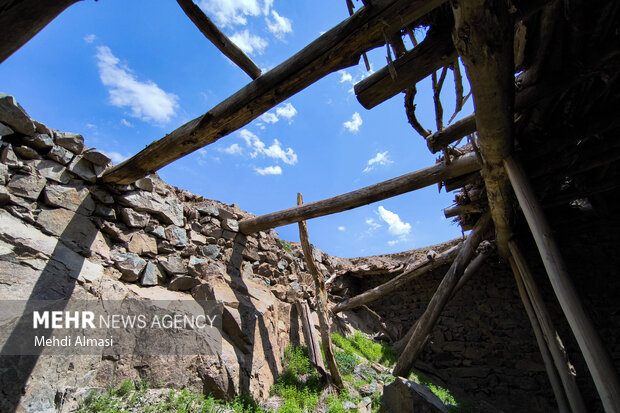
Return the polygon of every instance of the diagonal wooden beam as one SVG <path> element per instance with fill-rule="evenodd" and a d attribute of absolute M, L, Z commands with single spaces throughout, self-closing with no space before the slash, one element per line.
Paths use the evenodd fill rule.
<path fill-rule="evenodd" d="M 209 40 L 225 55 L 245 72 L 253 79 L 257 79 L 261 74 L 260 68 L 234 43 L 222 32 L 218 28 L 204 12 L 191 0 L 177 0 L 177 2 L 186 14 L 204 35 Z"/>
<path fill-rule="evenodd" d="M 445 180 L 470 173 L 480 168 L 476 154 L 472 152 L 455 160 L 449 165 L 440 163 L 433 166 L 338 196 L 306 204 L 257 217 L 244 219 L 239 222 L 240 231 L 245 234 L 249 234 L 264 230 L 305 220 L 344 211 L 355 208 L 438 183 Z"/>
<path fill-rule="evenodd" d="M 163 138 L 152 143 L 131 158 L 107 171 L 103 177 L 103 182 L 126 184 L 145 176 L 182 157 L 223 137 L 244 126 L 268 110 L 330 73 L 357 64 L 361 54 L 365 51 L 384 44 L 385 38 L 442 4 L 446 0 L 374 0 L 371 7 L 365 7 L 324 34 L 292 57 L 238 91 L 205 114 L 185 124 Z"/>

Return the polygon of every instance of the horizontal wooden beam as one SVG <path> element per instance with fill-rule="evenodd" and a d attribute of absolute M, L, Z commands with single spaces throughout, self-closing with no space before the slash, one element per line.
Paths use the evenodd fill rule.
<path fill-rule="evenodd" d="M 444 209 L 444 214 L 446 218 L 449 218 L 457 216 L 471 214 L 476 213 L 480 213 L 488 209 L 488 202 L 485 200 L 481 200 L 462 205 L 456 205 L 456 206 Z"/>
<path fill-rule="evenodd" d="M 388 66 L 384 67 L 355 85 L 354 90 L 358 100 L 363 107 L 370 109 L 374 107 L 417 83 L 438 69 L 453 62 L 457 56 L 449 33 L 430 32 L 427 37 L 416 47 L 394 61 L 390 67 L 396 74 L 395 78 L 391 76 Z"/>
<path fill-rule="evenodd" d="M 438 183 L 443 180 L 463 175 L 480 169 L 477 156 L 472 152 L 453 161 L 449 166 L 442 163 L 398 177 L 338 196 L 310 203 L 261 216 L 240 221 L 239 226 L 241 232 L 248 234 L 309 219 L 340 212 L 355 208 Z"/>
<path fill-rule="evenodd" d="M 191 0 L 176 0 L 185 13 L 202 33 L 209 40 L 225 55 L 245 72 L 253 79 L 257 79 L 261 74 L 260 68 L 234 43 L 223 33 L 219 29 L 203 11 Z"/>
<path fill-rule="evenodd" d="M 203 115 L 185 124 L 163 138 L 152 143 L 131 158 L 107 171 L 102 178 L 104 182 L 123 184 L 130 183 L 155 171 L 170 163 L 235 131 L 283 101 L 330 73 L 357 64 L 361 54 L 365 51 L 384 44 L 386 37 L 441 5 L 446 0 L 374 0 L 371 7 L 363 7 L 356 13 L 321 36 L 292 57 L 247 85 Z"/>

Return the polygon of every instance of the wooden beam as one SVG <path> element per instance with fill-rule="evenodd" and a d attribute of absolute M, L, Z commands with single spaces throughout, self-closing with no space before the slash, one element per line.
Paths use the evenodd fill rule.
<path fill-rule="evenodd" d="M 553 363 L 551 354 L 543 335 L 542 330 L 526 291 L 519 271 L 513 257 L 510 257 L 509 260 L 515 279 L 521 299 L 531 324 L 545 367 L 560 413 L 570 413 L 571 411 L 566 399 L 566 395 L 560 382 L 559 376 Z"/>
<path fill-rule="evenodd" d="M 397 77 L 392 77 L 388 66 L 384 67 L 356 84 L 354 90 L 360 104 L 367 109 L 370 109 L 417 83 L 438 69 L 449 64 L 454 61 L 457 55 L 451 40 L 449 33 L 435 32 L 431 31 L 424 40 L 416 47 L 395 60 L 392 65 Z"/>
<path fill-rule="evenodd" d="M 549 351 L 569 402 L 572 412 L 577 413 L 585 413 L 587 410 L 579 389 L 569 361 L 568 360 L 561 340 L 553 325 L 551 318 L 543 299 L 542 295 L 535 282 L 526 260 L 518 246 L 512 239 L 509 243 L 511 255 L 510 262 L 516 266 L 515 278 L 524 285 L 527 293 L 527 297 L 521 297 L 525 304 L 526 299 L 532 306 L 540 328 Z"/>
<path fill-rule="evenodd" d="M 253 79 L 257 79 L 261 74 L 260 68 L 234 43 L 222 32 L 218 28 L 204 12 L 191 0 L 176 0 L 185 13 L 202 33 L 209 40 L 225 55 L 245 72 Z"/>
<path fill-rule="evenodd" d="M 506 2 L 502 0 L 459 0 L 451 3 L 455 22 L 453 37 L 454 44 L 465 66 L 472 90 L 479 138 L 478 142 L 483 161 L 482 175 L 484 180 L 490 209 L 495 228 L 498 254 L 504 257 L 509 256 L 507 241 L 511 238 L 511 225 L 512 209 L 510 185 L 501 161 L 512 151 L 514 116 L 514 24 Z"/>
<path fill-rule="evenodd" d="M 309 242 L 307 227 L 305 221 L 299 221 L 299 227 L 300 239 L 305 261 L 309 271 L 313 278 L 315 283 L 316 293 L 316 309 L 319 321 L 321 339 L 323 350 L 330 374 L 329 377 L 337 389 L 341 390 L 345 387 L 336 362 L 331 340 L 327 306 L 327 295 L 325 285 L 323 278 L 314 261 L 312 253 L 312 248 Z M 303 199 L 301 193 L 297 193 L 297 205 L 303 204 Z"/>
<path fill-rule="evenodd" d="M 203 115 L 185 124 L 163 138 L 152 143 L 133 157 L 110 169 L 103 176 L 103 182 L 123 184 L 131 183 L 200 148 L 212 143 L 249 123 L 254 119 L 303 89 L 332 72 L 357 64 L 361 54 L 365 51 L 384 44 L 385 38 L 442 4 L 446 0 L 374 0 L 371 7 L 363 8 L 321 36 L 292 57 L 247 85 Z"/>
<path fill-rule="evenodd" d="M 241 220 L 239 224 L 240 231 L 247 235 L 259 231 L 309 219 L 344 211 L 392 197 L 437 183 L 444 180 L 472 172 L 480 168 L 476 155 L 472 152 L 455 160 L 449 165 L 440 163 L 433 166 L 338 196 L 318 201 L 257 217 Z"/>
<path fill-rule="evenodd" d="M 454 260 L 459 250 L 461 243 L 450 248 L 439 255 L 432 260 L 428 258 L 415 266 L 415 267 L 401 274 L 382 284 L 356 296 L 347 299 L 335 305 L 331 310 L 335 313 L 362 306 L 377 300 L 386 295 L 398 289 L 427 272 L 447 264 Z"/>
<path fill-rule="evenodd" d="M 395 376 L 400 376 L 407 377 L 413 366 L 413 364 L 421 352 L 427 340 L 426 340 L 437 320 L 440 314 L 452 295 L 453 291 L 471 258 L 476 248 L 480 243 L 491 222 L 489 214 L 485 214 L 479 219 L 474 228 L 463 245 L 453 263 L 441 282 L 424 313 L 417 321 L 412 329 L 413 331 L 407 344 L 397 362 L 392 373 Z"/>
<path fill-rule="evenodd" d="M 463 205 L 459 205 L 449 208 L 444 209 L 444 214 L 446 218 L 463 215 L 475 213 L 480 213 L 486 210 L 488 207 L 486 200 L 480 200 Z"/>
<path fill-rule="evenodd" d="M 620 412 L 620 383 L 612 361 L 595 328 L 585 311 L 582 304 L 569 276 L 557 245 L 553 236 L 553 232 L 532 190 L 528 179 L 520 164 L 512 158 L 508 158 L 503 162 L 520 205 L 537 245 L 552 286 L 585 359 L 606 412 Z"/>
<path fill-rule="evenodd" d="M 316 367 L 319 372 L 323 376 L 327 374 L 323 361 L 319 344 L 319 340 L 308 303 L 304 300 L 300 300 L 295 303 L 301 320 L 306 343 L 308 350 L 308 354 L 311 364 Z"/>
<path fill-rule="evenodd" d="M 12 0 L 0 0 L 0 25 L 2 32 L 2 37 L 0 41 L 0 64 L 4 61 L 39 32 L 48 24 L 67 8 L 80 0 L 22 0 L 18 1 Z"/>

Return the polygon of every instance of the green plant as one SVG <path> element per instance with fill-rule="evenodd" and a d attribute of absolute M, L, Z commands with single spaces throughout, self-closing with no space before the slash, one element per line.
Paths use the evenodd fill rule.
<path fill-rule="evenodd" d="M 129 380 L 127 380 L 122 382 L 119 388 L 116 392 L 116 395 L 122 398 L 126 397 L 131 391 L 135 390 L 135 387 L 133 381 Z"/>
<path fill-rule="evenodd" d="M 292 253 L 292 249 L 290 243 L 289 243 L 285 241 L 281 240 L 280 242 L 282 246 L 283 249 L 287 252 Z"/>
<path fill-rule="evenodd" d="M 284 366 L 294 374 L 297 375 L 304 375 L 310 373 L 312 369 L 311 370 L 310 362 L 308 356 L 308 350 L 306 346 L 300 346 L 290 345 L 285 348 L 284 355 L 282 362 Z"/>
<path fill-rule="evenodd" d="M 349 354 L 356 354 L 367 359 L 367 360 L 381 363 L 388 366 L 392 366 L 397 360 L 397 354 L 385 343 L 376 343 L 365 336 L 359 331 L 355 331 L 353 335 L 347 338 L 343 337 L 337 333 L 333 333 L 331 337 L 333 342 L 339 347 Z"/>
<path fill-rule="evenodd" d="M 335 351 L 335 358 L 339 369 L 341 373 L 346 376 L 351 374 L 359 363 L 358 359 L 355 355 L 348 353 L 344 351 Z"/>

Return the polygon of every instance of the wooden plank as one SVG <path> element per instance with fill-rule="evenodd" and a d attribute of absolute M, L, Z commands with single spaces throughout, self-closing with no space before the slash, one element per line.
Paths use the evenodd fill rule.
<path fill-rule="evenodd" d="M 606 412 L 620 412 L 620 383 L 612 361 L 595 328 L 585 311 L 566 269 L 557 244 L 553 236 L 553 232 L 532 190 L 528 179 L 520 164 L 512 158 L 508 158 L 503 162 L 520 205 L 537 245 L 552 286 L 585 359 Z"/>
<path fill-rule="evenodd" d="M 331 310 L 336 313 L 354 308 L 359 307 L 372 302 L 398 289 L 427 272 L 447 264 L 454 260 L 459 250 L 461 243 L 450 248 L 439 255 L 432 260 L 428 258 L 417 265 L 413 268 L 401 274 L 382 284 L 356 296 L 347 299 L 335 305 Z"/>
<path fill-rule="evenodd" d="M 0 42 L 0 64 L 4 61 L 39 32 L 48 24 L 67 8 L 80 0 L 23 0 L 19 1 L 11 0 L 0 0 L 0 27 L 2 31 L 2 36 Z"/>
<path fill-rule="evenodd" d="M 203 11 L 191 0 L 176 0 L 186 14 L 203 34 L 208 39 L 225 55 L 245 72 L 253 79 L 257 79 L 261 74 L 260 68 L 234 43 L 223 33 L 219 29 Z"/>
<path fill-rule="evenodd" d="M 374 0 L 371 7 L 363 8 L 321 36 L 292 57 L 247 85 L 203 115 L 185 124 L 163 138 L 150 144 L 136 155 L 107 171 L 102 178 L 104 182 L 123 184 L 131 183 L 196 150 L 214 142 L 247 124 L 270 109 L 332 72 L 357 64 L 361 54 L 365 51 L 384 44 L 386 35 L 391 35 L 402 27 L 416 20 L 442 4 L 446 0 Z"/>
<path fill-rule="evenodd" d="M 577 385 L 575 376 L 572 371 L 571 365 L 567 358 L 562 342 L 552 322 L 551 317 L 544 302 L 543 298 L 535 282 L 526 260 L 513 239 L 509 244 L 511 255 L 511 265 L 514 261 L 518 271 L 514 276 L 524 285 L 538 322 L 540 328 L 549 351 L 569 402 L 572 412 L 577 413 L 585 413 L 587 410 L 579 389 Z"/>
<path fill-rule="evenodd" d="M 393 376 L 400 376 L 407 377 L 413 366 L 413 364 L 423 349 L 428 337 L 440 314 L 452 295 L 453 291 L 471 258 L 475 250 L 480 243 L 491 222 L 490 215 L 487 213 L 480 218 L 460 250 L 450 268 L 442 280 L 423 315 L 417 321 L 412 329 L 410 338 L 397 363 L 392 372 Z"/>
<path fill-rule="evenodd" d="M 488 207 L 486 200 L 480 200 L 463 205 L 459 205 L 449 208 L 444 209 L 444 214 L 446 218 L 463 215 L 475 213 L 480 213 L 487 209 Z"/>
<path fill-rule="evenodd" d="M 253 218 L 248 218 L 240 221 L 239 226 L 241 233 L 248 234 L 317 217 L 344 211 L 392 197 L 431 185 L 435 184 L 444 180 L 469 173 L 480 168 L 475 152 L 463 156 L 448 165 L 442 163 L 389 180 L 341 195 Z"/>
<path fill-rule="evenodd" d="M 514 118 L 514 24 L 507 5 L 503 0 L 459 0 L 451 3 L 455 22 L 453 37 L 454 44 L 464 64 L 473 94 L 479 148 L 484 161 L 481 173 L 484 180 L 490 209 L 495 228 L 498 254 L 504 257 L 509 256 L 507 241 L 511 238 L 511 219 L 513 212 L 510 185 L 501 161 L 512 151 Z"/>
<path fill-rule="evenodd" d="M 553 363 L 551 354 L 543 335 L 540 325 L 526 291 L 519 270 L 512 256 L 509 259 L 521 299 L 531 324 L 545 367 L 560 413 L 570 413 L 571 411 L 566 399 L 566 394 L 560 382 L 559 376 Z"/>
<path fill-rule="evenodd" d="M 305 221 L 301 221 L 299 224 L 300 239 L 305 261 L 309 271 L 313 278 L 315 283 L 316 293 L 316 309 L 319 321 L 321 340 L 330 375 L 328 377 L 338 390 L 344 389 L 344 384 L 336 362 L 330 335 L 327 305 L 328 300 L 325 285 L 323 278 L 314 261 L 312 253 L 312 248 L 309 242 L 307 227 Z M 297 198 L 298 205 L 303 204 L 303 199 L 301 193 L 298 193 Z"/>
<path fill-rule="evenodd" d="M 309 358 L 312 365 L 316 367 L 321 375 L 327 375 L 323 361 L 319 344 L 319 338 L 317 334 L 308 304 L 305 300 L 302 301 L 297 301 L 296 306 L 302 323 L 306 344 L 308 348 Z"/>

